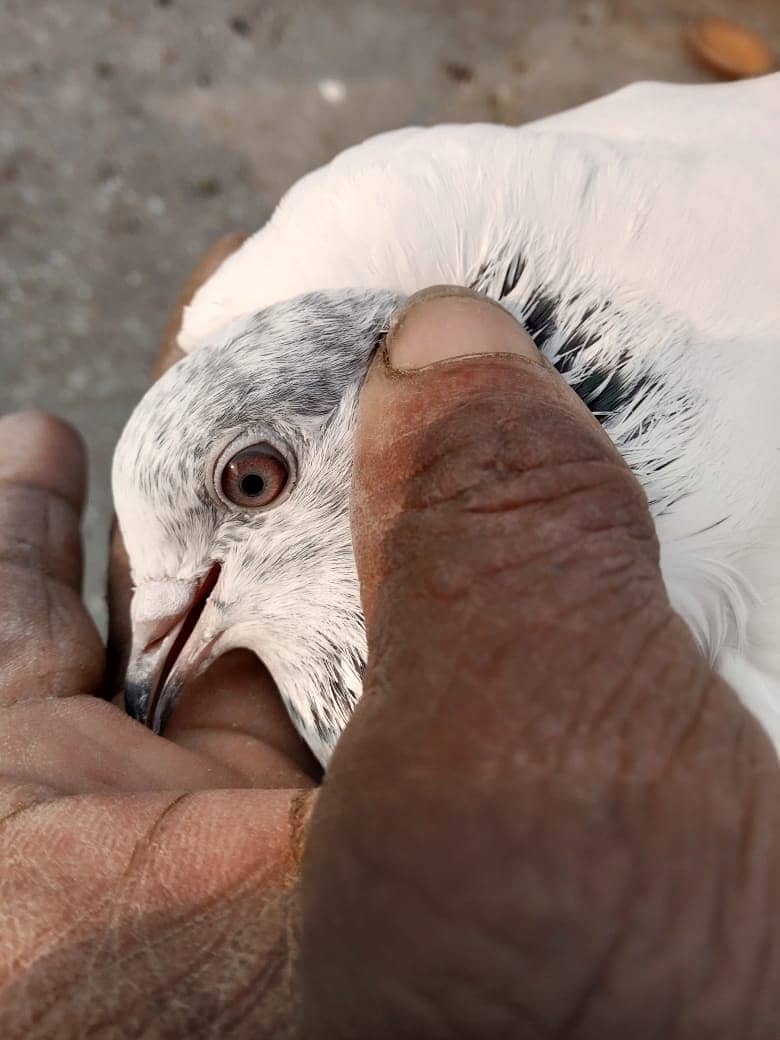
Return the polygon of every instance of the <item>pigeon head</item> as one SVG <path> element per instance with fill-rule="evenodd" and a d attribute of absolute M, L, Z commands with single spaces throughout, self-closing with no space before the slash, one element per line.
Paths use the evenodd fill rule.
<path fill-rule="evenodd" d="M 314 293 L 283 302 L 239 320 L 174 366 L 148 391 L 129 420 L 115 452 L 112 479 L 117 515 L 129 557 L 134 588 L 131 607 L 132 647 L 126 682 L 126 704 L 131 714 L 160 731 L 186 679 L 198 674 L 224 652 L 239 647 L 251 649 L 269 668 L 296 728 L 324 764 L 361 692 L 366 646 L 349 522 L 349 496 L 358 392 L 375 346 L 390 324 L 401 298 L 390 292 L 346 290 Z"/>

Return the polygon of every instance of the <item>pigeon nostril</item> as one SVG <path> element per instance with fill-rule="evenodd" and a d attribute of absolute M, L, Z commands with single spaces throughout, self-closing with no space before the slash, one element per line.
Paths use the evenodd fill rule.
<path fill-rule="evenodd" d="M 167 655 L 160 677 L 160 687 L 164 684 L 174 664 L 180 655 L 187 641 L 194 630 L 202 614 L 211 593 L 218 582 L 221 571 L 221 566 L 220 562 L 214 562 L 199 586 L 186 614 L 182 625 Z"/>
<path fill-rule="evenodd" d="M 183 622 L 189 634 L 200 616 L 210 595 L 218 580 L 221 568 L 220 563 L 214 563 L 198 585 L 191 583 L 183 603 L 179 594 L 179 604 L 172 609 L 137 619 L 135 623 L 135 636 L 143 647 L 143 653 L 153 653 L 161 648 L 161 644 L 169 637 L 177 626 Z"/>
<path fill-rule="evenodd" d="M 152 653 L 159 648 L 172 631 L 183 619 L 191 608 L 189 603 L 186 609 L 161 615 L 144 621 L 137 625 L 138 633 L 143 639 L 143 653 Z"/>
<path fill-rule="evenodd" d="M 159 647 L 179 619 L 178 617 L 172 617 L 170 618 L 161 618 L 155 625 L 150 641 L 146 643 L 143 653 L 152 653 Z"/>

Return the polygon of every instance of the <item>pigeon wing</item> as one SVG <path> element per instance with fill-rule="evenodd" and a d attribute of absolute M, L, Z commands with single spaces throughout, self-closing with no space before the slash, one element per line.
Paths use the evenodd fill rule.
<path fill-rule="evenodd" d="M 306 291 L 351 286 L 410 292 L 435 282 L 473 283 L 486 264 L 519 252 L 536 257 L 540 276 L 559 287 L 583 277 L 601 286 L 604 295 L 624 288 L 670 313 L 681 313 L 706 333 L 744 336 L 748 324 L 758 330 L 780 326 L 780 268 L 774 256 L 780 235 L 780 73 L 755 80 L 717 85 L 636 84 L 579 107 L 518 128 L 480 124 L 406 129 L 382 134 L 348 150 L 292 186 L 267 224 L 230 257 L 198 292 L 185 315 L 179 344 L 188 352 L 237 317 Z"/>

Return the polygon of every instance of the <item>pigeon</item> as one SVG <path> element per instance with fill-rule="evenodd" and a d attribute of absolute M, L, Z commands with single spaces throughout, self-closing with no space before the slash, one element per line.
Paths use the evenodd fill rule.
<path fill-rule="evenodd" d="M 715 85 L 634 84 L 583 106 L 519 127 L 479 124 L 410 128 L 384 133 L 347 150 L 293 185 L 266 224 L 215 272 L 185 311 L 179 342 L 187 354 L 144 395 L 120 436 L 113 463 L 113 494 L 135 584 L 131 607 L 132 646 L 124 691 L 129 714 L 160 732 L 185 682 L 231 648 L 250 648 L 269 668 L 292 722 L 324 767 L 361 694 L 367 646 L 348 516 L 358 393 L 373 354 L 409 295 L 434 283 L 460 284 L 494 299 L 514 315 L 603 426 L 645 490 L 658 536 L 663 578 L 671 601 L 701 648 L 780 747 L 780 267 L 780 74 L 750 81 Z"/>

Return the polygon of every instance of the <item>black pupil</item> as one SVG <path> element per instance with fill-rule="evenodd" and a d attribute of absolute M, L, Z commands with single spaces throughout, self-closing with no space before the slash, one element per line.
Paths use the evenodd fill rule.
<path fill-rule="evenodd" d="M 241 478 L 240 485 L 241 492 L 248 497 L 255 497 L 261 494 L 265 485 L 265 483 L 261 475 L 249 473 Z"/>

